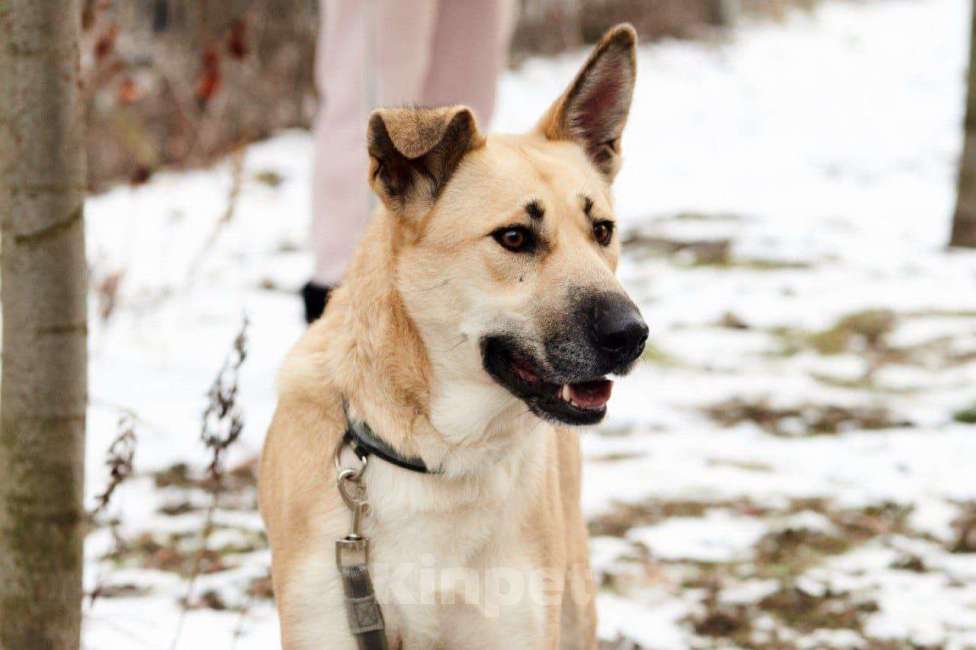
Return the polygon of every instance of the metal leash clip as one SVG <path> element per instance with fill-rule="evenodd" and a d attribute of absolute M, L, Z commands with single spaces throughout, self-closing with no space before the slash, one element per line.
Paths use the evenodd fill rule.
<path fill-rule="evenodd" d="M 345 436 L 337 447 L 334 458 L 338 491 L 351 513 L 350 533 L 336 542 L 336 562 L 342 581 L 349 627 L 361 650 L 387 650 L 384 620 L 381 609 L 377 601 L 368 569 L 369 551 L 368 539 L 361 534 L 362 521 L 370 510 L 362 478 L 368 463 L 367 456 L 355 453 L 360 464 L 358 468 L 343 467 L 341 461 L 342 450 L 347 446 L 355 452 L 355 448 Z"/>

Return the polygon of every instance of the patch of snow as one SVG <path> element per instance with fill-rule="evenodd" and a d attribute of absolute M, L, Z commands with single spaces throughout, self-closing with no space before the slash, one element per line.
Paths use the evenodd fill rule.
<path fill-rule="evenodd" d="M 600 616 L 598 624 L 598 634 L 601 639 L 614 640 L 621 637 L 634 641 L 654 650 L 687 650 L 690 636 L 683 630 L 680 622 L 690 614 L 690 609 L 684 603 L 678 602 L 659 592 L 648 592 L 637 602 L 605 593 L 598 594 L 597 605 Z"/>
<path fill-rule="evenodd" d="M 730 562 L 750 557 L 753 546 L 767 529 L 763 523 L 753 518 L 731 516 L 723 511 L 709 511 L 702 517 L 674 517 L 656 525 L 632 529 L 627 537 L 646 546 L 656 558 L 666 560 L 690 560 L 704 562 Z"/>

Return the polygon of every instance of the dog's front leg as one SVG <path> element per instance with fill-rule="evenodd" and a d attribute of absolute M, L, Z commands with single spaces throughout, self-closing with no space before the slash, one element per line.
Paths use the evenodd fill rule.
<path fill-rule="evenodd" d="M 339 531 L 349 524 L 341 507 L 317 513 L 310 518 L 317 523 L 311 526 L 291 528 L 293 534 L 287 537 L 276 536 L 272 556 L 274 587 L 281 628 L 282 646 L 284 650 L 321 650 L 325 648 L 340 650 L 355 650 L 358 646 L 350 627 L 345 590 L 337 563 L 336 541 L 340 536 Z"/>
<path fill-rule="evenodd" d="M 596 631 L 595 590 L 588 564 L 584 561 L 573 564 L 567 569 L 565 587 L 562 597 L 560 617 L 560 650 L 596 650 L 597 646 Z"/>
<path fill-rule="evenodd" d="M 304 555 L 289 559 L 287 570 L 275 567 L 275 574 L 282 573 L 282 578 L 275 580 L 275 594 L 278 606 L 283 650 L 321 650 L 325 648 L 340 650 L 356 650 L 357 644 L 349 629 L 341 580 L 335 564 L 334 552 L 330 544 L 317 545 L 315 551 L 304 550 Z"/>

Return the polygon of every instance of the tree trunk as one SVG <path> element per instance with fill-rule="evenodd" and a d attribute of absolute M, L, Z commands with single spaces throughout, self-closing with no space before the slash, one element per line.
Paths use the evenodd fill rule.
<path fill-rule="evenodd" d="M 2 222 L 2 370 L 0 389 L 0 650 L 76 650 L 80 645 L 82 545 L 85 522 L 83 502 L 85 412 L 87 395 L 86 338 L 86 271 L 83 222 L 85 166 L 80 108 L 79 52 L 80 10 L 78 0 L 0 0 L 0 218 Z"/>
<path fill-rule="evenodd" d="M 959 170 L 957 200 L 949 246 L 959 246 L 976 247 L 976 46 L 976 7 L 972 14 L 970 52 L 964 147 Z"/>

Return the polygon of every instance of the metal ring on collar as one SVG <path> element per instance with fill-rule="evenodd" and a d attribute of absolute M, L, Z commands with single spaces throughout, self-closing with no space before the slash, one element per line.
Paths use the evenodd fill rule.
<path fill-rule="evenodd" d="M 343 500 L 350 509 L 354 511 L 358 510 L 364 513 L 368 506 L 368 502 L 364 495 L 364 489 L 359 480 L 352 478 L 355 471 L 349 468 L 344 468 L 339 474 L 337 484 L 338 489 Z M 357 486 L 354 488 L 349 487 L 351 484 Z"/>
<path fill-rule="evenodd" d="M 354 511 L 364 512 L 367 505 L 364 487 L 361 482 L 362 476 L 368 464 L 367 457 L 356 455 L 361 464 L 358 468 L 344 467 L 341 463 L 341 455 L 343 447 L 351 444 L 344 438 L 337 446 L 334 458 L 337 485 L 340 495 L 347 506 Z"/>
<path fill-rule="evenodd" d="M 356 452 L 355 446 L 350 443 L 348 439 L 344 437 L 340 441 L 336 448 L 334 456 L 334 465 L 337 473 L 337 477 L 346 469 L 353 472 L 349 478 L 357 482 L 361 477 L 367 466 L 368 462 L 368 456 L 362 455 Z M 341 457 L 342 449 L 347 446 L 351 448 L 356 457 L 360 462 L 360 466 L 358 469 L 346 468 L 341 464 Z"/>

